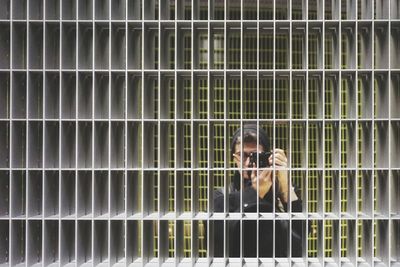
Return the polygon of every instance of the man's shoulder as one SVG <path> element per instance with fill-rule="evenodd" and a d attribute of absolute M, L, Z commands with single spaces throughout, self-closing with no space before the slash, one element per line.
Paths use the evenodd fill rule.
<path fill-rule="evenodd" d="M 223 188 L 219 188 L 214 190 L 213 195 L 214 199 L 221 198 L 222 196 L 222 199 L 224 195 Z"/>
<path fill-rule="evenodd" d="M 223 188 L 219 188 L 219 189 L 214 190 L 213 194 L 214 206 L 214 212 L 223 212 L 224 210 L 224 197 Z"/>

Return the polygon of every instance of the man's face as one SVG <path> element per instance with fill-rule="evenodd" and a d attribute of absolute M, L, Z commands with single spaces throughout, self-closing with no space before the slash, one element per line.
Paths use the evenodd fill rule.
<path fill-rule="evenodd" d="M 254 152 L 256 153 L 263 152 L 264 152 L 263 146 L 262 145 L 258 145 L 258 152 L 257 149 L 257 144 L 256 142 L 246 143 L 247 142 L 243 143 L 243 148 L 242 145 L 237 143 L 235 147 L 234 160 L 237 167 L 238 168 L 244 168 L 242 169 L 251 168 L 255 168 L 252 166 L 250 166 L 250 154 Z M 250 179 L 250 175 L 248 170 L 243 170 L 242 173 L 242 177 L 245 179 Z M 243 152 L 241 152 L 242 150 L 243 149 Z"/>

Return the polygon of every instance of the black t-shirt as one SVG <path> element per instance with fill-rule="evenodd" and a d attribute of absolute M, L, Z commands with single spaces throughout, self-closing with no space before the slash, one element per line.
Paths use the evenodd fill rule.
<path fill-rule="evenodd" d="M 289 221 L 276 219 L 275 222 L 271 219 L 258 219 L 258 243 L 259 257 L 272 257 L 275 246 L 275 257 L 287 257 L 289 253 Z M 243 257 L 257 257 L 257 220 L 253 219 L 242 220 L 242 241 L 240 238 L 240 220 L 227 220 L 227 243 L 229 254 L 226 256 L 233 257 L 240 257 L 240 242 L 242 242 Z M 240 191 L 235 191 L 229 194 L 229 212 L 240 212 L 240 205 L 243 203 L 242 212 L 257 212 L 257 192 L 251 187 L 245 187 L 242 192 L 242 201 L 240 201 Z M 292 257 L 301 257 L 302 245 L 302 237 L 304 222 L 300 221 L 292 221 L 292 229 L 291 233 L 292 243 Z M 214 257 L 223 257 L 224 245 L 224 230 L 223 221 L 214 221 L 214 232 L 213 237 Z M 273 194 L 270 190 L 263 199 L 258 199 L 259 211 L 264 213 L 273 212 Z M 219 189 L 214 192 L 214 212 L 224 212 L 224 194 Z M 302 208 L 302 201 L 299 199 L 291 203 L 293 212 L 301 212 Z M 287 209 L 285 204 L 284 206 L 285 212 Z M 275 244 L 274 241 L 274 231 L 275 233 Z"/>

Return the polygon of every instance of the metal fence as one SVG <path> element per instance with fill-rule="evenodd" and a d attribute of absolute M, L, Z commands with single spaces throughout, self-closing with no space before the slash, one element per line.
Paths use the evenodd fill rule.
<path fill-rule="evenodd" d="M 400 266 L 400 0 L 71 0 L 0 0 L 0 266 L 83 266 L 107 266 L 264 264 L 268 266 Z M 290 178 L 299 188 L 303 203 L 302 213 L 238 214 L 213 212 L 212 192 L 219 188 L 227 192 L 235 167 L 229 149 L 233 132 L 247 122 L 255 123 L 267 131 L 275 146 L 284 149 L 289 159 Z M 289 247 L 287 257 L 257 258 L 228 258 L 229 241 L 225 240 L 225 258 L 214 258 L 210 234 L 216 221 L 222 221 L 226 231 L 231 218 L 243 221 L 247 219 L 296 222 L 304 222 L 307 229 L 301 258 L 294 258 Z"/>

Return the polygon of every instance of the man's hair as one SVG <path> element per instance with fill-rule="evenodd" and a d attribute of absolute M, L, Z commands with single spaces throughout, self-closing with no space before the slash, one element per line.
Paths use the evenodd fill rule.
<path fill-rule="evenodd" d="M 241 142 L 246 143 L 257 143 L 257 132 L 258 134 L 258 143 L 262 145 L 265 151 L 269 151 L 270 149 L 270 142 L 267 134 L 261 127 L 257 127 L 257 125 L 255 124 L 244 124 L 242 128 L 237 129 L 233 135 L 231 146 L 231 151 L 233 155 L 236 152 L 234 147 L 238 144 L 241 144 Z M 243 133 L 243 138 L 242 136 Z"/>

